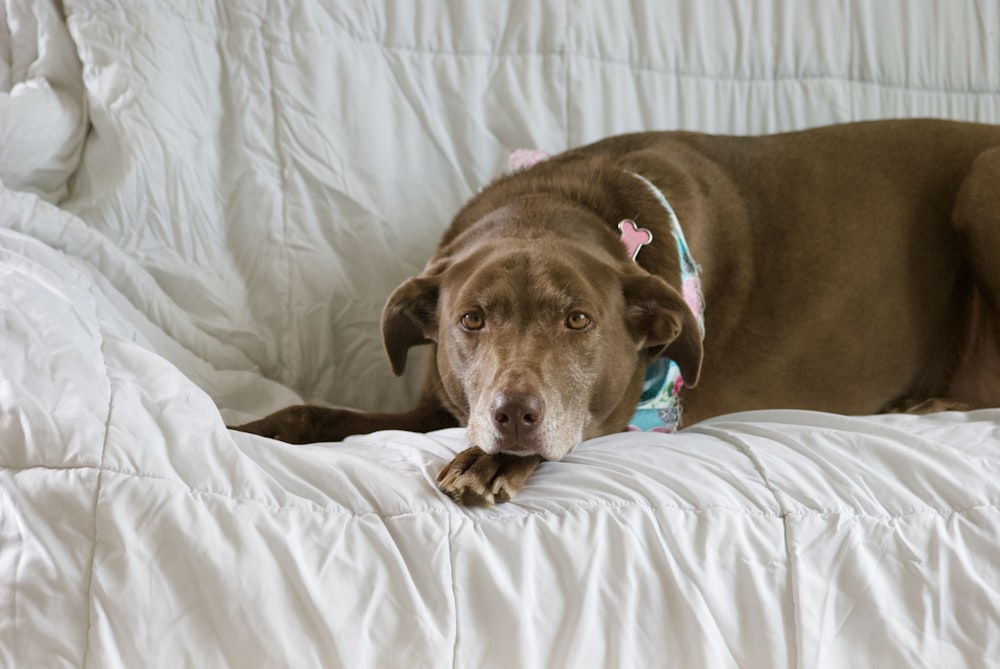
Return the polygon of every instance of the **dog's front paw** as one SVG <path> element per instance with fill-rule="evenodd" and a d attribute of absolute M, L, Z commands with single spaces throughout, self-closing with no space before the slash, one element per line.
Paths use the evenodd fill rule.
<path fill-rule="evenodd" d="M 533 455 L 523 456 L 500 453 L 491 455 L 486 453 L 476 446 L 462 452 L 439 473 L 436 480 L 440 489 L 460 504 L 470 506 L 489 506 L 508 501 L 515 496 L 542 460 L 541 456 Z"/>

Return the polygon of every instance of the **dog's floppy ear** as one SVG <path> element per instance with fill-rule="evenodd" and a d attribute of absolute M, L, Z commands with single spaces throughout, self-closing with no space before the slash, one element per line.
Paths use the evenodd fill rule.
<path fill-rule="evenodd" d="M 390 360 L 393 371 L 398 377 L 405 369 L 408 350 L 415 345 L 426 344 L 436 341 L 437 333 L 437 305 L 439 289 L 439 277 L 435 275 L 420 275 L 404 282 L 391 295 L 387 301 L 382 314 L 382 333 L 384 347 Z"/>
<path fill-rule="evenodd" d="M 678 364 L 686 386 L 694 387 L 699 379 L 703 355 L 702 334 L 697 320 L 680 293 L 659 277 L 647 275 L 625 277 L 622 285 L 627 307 L 627 324 L 640 350 L 646 350 L 653 359 L 665 355 Z"/>

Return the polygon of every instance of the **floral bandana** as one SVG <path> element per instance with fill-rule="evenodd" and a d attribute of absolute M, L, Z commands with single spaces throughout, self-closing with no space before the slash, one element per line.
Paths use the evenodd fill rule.
<path fill-rule="evenodd" d="M 662 358 L 656 360 L 647 367 L 640 401 L 628 429 L 634 431 L 675 432 L 679 423 L 682 411 L 679 395 L 684 383 L 679 367 L 673 360 Z M 704 338 L 704 301 L 698 276 L 699 270 L 691 255 L 675 212 L 659 189 L 641 175 L 633 173 L 635 177 L 644 183 L 656 197 L 667 213 L 670 220 L 672 235 L 676 244 L 679 258 L 683 298 L 696 317 Z M 639 227 L 632 221 L 627 219 L 619 223 L 623 244 L 629 257 L 635 261 L 642 246 L 653 242 L 653 234 L 648 230 Z"/>

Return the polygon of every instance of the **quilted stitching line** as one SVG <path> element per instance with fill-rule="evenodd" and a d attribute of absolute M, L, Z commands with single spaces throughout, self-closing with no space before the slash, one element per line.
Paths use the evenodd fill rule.
<path fill-rule="evenodd" d="M 571 123 L 572 96 L 571 92 L 572 68 L 573 60 L 570 55 L 573 31 L 569 17 L 574 15 L 570 12 L 569 1 L 567 0 L 563 4 L 562 23 L 565 27 L 561 42 L 558 46 L 558 57 L 562 58 L 563 74 L 563 108 L 564 146 L 571 146 L 574 133 Z"/>
<path fill-rule="evenodd" d="M 451 585 L 452 603 L 452 611 L 454 618 L 454 633 L 451 663 L 451 668 L 458 667 L 459 640 L 459 632 L 460 628 L 459 621 L 457 587 L 455 577 L 455 525 L 453 521 L 454 515 L 449 513 L 447 523 L 447 533 L 449 568 L 448 581 Z"/>
<path fill-rule="evenodd" d="M 107 375 L 109 390 L 108 411 L 105 419 L 104 436 L 101 449 L 100 466 L 96 467 L 97 473 L 97 480 L 94 494 L 93 517 L 93 546 L 90 556 L 90 567 L 86 590 L 87 614 L 85 639 L 81 667 L 87 667 L 94 616 L 94 606 L 93 589 L 96 567 L 96 556 L 98 541 L 98 508 L 103 487 L 103 482 L 105 470 L 104 464 L 110 438 L 110 430 L 115 400 L 115 386 L 110 376 Z M 103 356 L 106 340 L 102 340 L 100 348 Z"/>
<path fill-rule="evenodd" d="M 863 86 L 871 86 L 883 89 L 925 94 L 939 94 L 961 96 L 1000 96 L 1000 88 L 962 88 L 943 86 L 931 86 L 880 80 L 833 72 L 827 73 L 799 74 L 760 76 L 749 75 L 745 76 L 723 73 L 687 71 L 683 69 L 639 64 L 624 60 L 591 55 L 582 53 L 577 53 L 572 56 L 605 65 L 627 68 L 633 71 L 685 79 L 693 79 L 732 84 L 743 84 L 747 85 L 785 83 L 794 84 L 824 82 Z"/>
<path fill-rule="evenodd" d="M 18 471 L 33 469 L 91 469 L 106 474 L 157 481 L 181 488 L 193 497 L 219 498 L 239 504 L 251 504 L 273 511 L 293 511 L 363 519 L 376 517 L 387 520 L 425 516 L 449 516 L 477 524 L 488 522 L 520 522 L 537 517 L 558 517 L 582 511 L 606 511 L 614 513 L 626 509 L 642 509 L 653 513 L 672 512 L 695 514 L 718 512 L 738 513 L 745 516 L 766 519 L 806 518 L 810 517 L 852 519 L 886 522 L 921 516 L 937 516 L 945 518 L 981 510 L 1000 511 L 1000 499 L 984 501 L 953 508 L 937 508 L 915 509 L 895 514 L 879 515 L 834 509 L 820 510 L 806 509 L 773 513 L 729 505 L 711 504 L 700 506 L 689 506 L 665 504 L 660 505 L 629 501 L 615 502 L 586 502 L 564 506 L 557 509 L 534 509 L 516 515 L 506 512 L 458 507 L 430 508 L 399 513 L 356 512 L 343 508 L 331 508 L 308 504 L 275 504 L 250 495 L 236 495 L 225 491 L 192 487 L 180 481 L 160 475 L 104 465 L 81 465 L 68 467 L 54 467 L 42 466 L 18 467 L 0 466 L 3 470 Z M 516 500 L 508 505 L 518 505 Z"/>
<path fill-rule="evenodd" d="M 798 623 L 800 605 L 796 574 L 796 564 L 791 547 L 792 542 L 788 508 L 783 499 L 781 490 L 771 483 L 763 463 L 748 444 L 737 436 L 720 431 L 706 425 L 701 431 L 708 434 L 713 434 L 718 438 L 731 444 L 748 459 L 764 485 L 771 492 L 780 511 L 783 533 L 783 546 L 786 563 L 786 585 L 791 605 L 790 616 L 794 631 L 791 641 L 793 645 L 792 652 L 797 662 L 799 654 L 799 640 L 801 636 Z"/>
<path fill-rule="evenodd" d="M 289 219 L 287 201 L 287 187 L 285 170 L 289 163 L 282 144 L 280 134 L 280 114 L 278 102 L 275 92 L 275 74 L 273 48 L 274 42 L 281 42 L 272 32 L 265 29 L 266 21 L 265 17 L 261 17 L 261 22 L 258 27 L 268 79 L 268 95 L 272 117 L 272 138 L 277 165 L 277 180 L 279 187 L 277 198 L 280 214 L 281 253 L 278 254 L 284 265 L 283 270 L 285 284 L 282 288 L 283 298 L 281 302 L 284 313 L 284 323 L 291 325 L 294 321 L 294 313 L 292 305 L 292 295 L 291 260 L 288 243 L 289 235 Z M 285 339 L 277 352 L 277 363 L 290 375 L 293 367 L 289 365 L 288 356 L 302 353 L 293 342 L 287 341 L 295 330 L 293 327 L 286 327 L 280 339 Z M 267 2 L 267 14 L 272 14 L 272 2 Z"/>

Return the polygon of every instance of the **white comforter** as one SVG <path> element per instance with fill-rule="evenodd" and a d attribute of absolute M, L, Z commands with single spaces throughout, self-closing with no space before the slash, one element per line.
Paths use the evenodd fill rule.
<path fill-rule="evenodd" d="M 397 281 L 420 269 L 452 212 L 522 145 L 557 150 L 620 131 L 680 127 L 732 132 L 761 132 L 869 117 L 929 115 L 1000 123 L 1000 8 L 990 0 L 947 3 L 849 0 L 841 3 L 742 2 L 446 4 L 127 0 L 7 0 L 0 8 L 0 499 L 0 667 L 430 666 L 1000 667 L 1000 410 L 911 416 L 845 417 L 803 412 L 765 412 L 723 417 L 673 435 L 622 434 L 587 442 L 561 463 L 545 463 L 514 502 L 488 510 L 459 508 L 435 490 L 434 475 L 464 444 L 461 429 L 426 435 L 386 432 L 328 445 L 292 446 L 228 431 L 223 426 L 302 400 L 398 410 L 411 402 L 420 369 L 400 382 L 392 379 L 377 336 L 380 305 Z"/>

